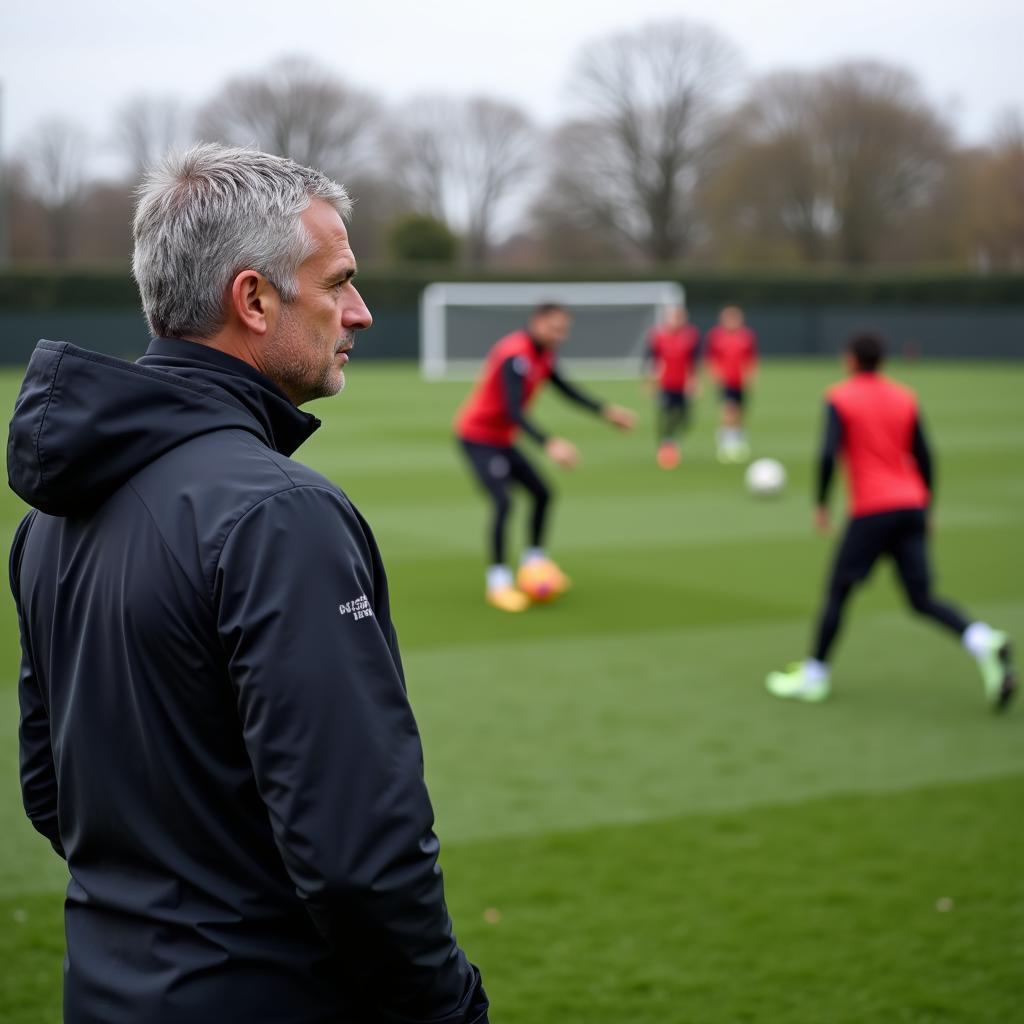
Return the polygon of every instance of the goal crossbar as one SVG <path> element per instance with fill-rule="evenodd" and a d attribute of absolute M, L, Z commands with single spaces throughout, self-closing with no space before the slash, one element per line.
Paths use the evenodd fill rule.
<path fill-rule="evenodd" d="M 685 304 L 685 291 L 679 283 L 668 281 L 644 281 L 640 282 L 435 282 L 425 287 L 420 300 L 420 363 L 422 375 L 431 380 L 472 374 L 479 367 L 479 360 L 454 360 L 449 357 L 447 338 L 449 309 L 475 307 L 522 308 L 525 313 L 540 303 L 548 301 L 562 303 L 570 309 L 584 307 L 591 309 L 628 307 L 633 306 L 659 311 L 667 307 Z M 588 372 L 598 375 L 620 372 L 623 364 L 636 358 L 632 351 L 619 359 L 576 357 L 571 361 L 586 366 Z"/>

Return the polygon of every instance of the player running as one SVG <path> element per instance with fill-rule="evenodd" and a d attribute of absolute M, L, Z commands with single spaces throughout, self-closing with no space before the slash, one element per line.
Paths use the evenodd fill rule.
<path fill-rule="evenodd" d="M 757 346 L 755 333 L 744 325 L 744 315 L 739 307 L 730 305 L 721 310 L 718 324 L 707 333 L 705 359 L 720 386 L 721 404 L 721 424 L 717 434 L 717 455 L 720 462 L 746 462 L 750 456 L 750 449 L 744 428 L 744 408 L 748 386 L 756 370 L 757 360 Z"/>
<path fill-rule="evenodd" d="M 636 414 L 625 408 L 599 402 L 568 382 L 557 367 L 557 351 L 568 337 L 571 321 L 568 311 L 557 303 L 544 303 L 533 310 L 526 328 L 504 337 L 493 346 L 474 389 L 456 418 L 456 433 L 476 478 L 489 495 L 493 507 L 490 534 L 490 564 L 486 573 L 486 601 L 506 612 L 522 612 L 530 600 L 516 585 L 506 557 L 505 529 L 510 507 L 509 486 L 518 484 L 530 494 L 533 505 L 529 526 L 529 544 L 522 556 L 522 566 L 543 561 L 558 593 L 568 588 L 569 580 L 547 556 L 543 548 L 551 491 L 522 452 L 514 444 L 520 428 L 536 441 L 556 464 L 571 470 L 579 459 L 576 447 L 566 439 L 546 434 L 526 416 L 526 409 L 548 379 L 565 397 L 624 431 L 633 428 Z"/>
<path fill-rule="evenodd" d="M 698 354 L 700 335 L 698 328 L 688 322 L 687 312 L 683 306 L 672 306 L 667 309 L 662 323 L 652 330 L 649 343 L 644 355 L 644 371 L 648 374 L 652 389 L 657 389 L 657 434 L 658 438 L 657 461 L 660 467 L 668 471 L 679 465 L 681 454 L 677 438 L 680 431 L 688 426 L 690 394 L 694 385 L 694 367 Z"/>
<path fill-rule="evenodd" d="M 836 457 L 841 454 L 847 479 L 851 517 L 835 558 L 825 606 L 821 614 L 812 656 L 784 672 L 772 672 L 765 683 L 775 696 L 819 702 L 829 695 L 829 655 L 840 626 L 844 606 L 853 589 L 865 580 L 880 556 L 892 557 L 911 608 L 955 633 L 979 665 L 988 701 L 995 710 L 1007 708 L 1016 688 L 1008 636 L 980 621 L 970 622 L 961 612 L 932 593 L 928 549 L 928 517 L 932 494 L 932 462 L 914 393 L 879 373 L 884 357 L 884 343 L 874 334 L 859 334 L 850 341 L 846 359 L 850 379 L 828 390 L 825 432 L 820 461 L 815 522 L 820 532 L 827 533 L 829 521 L 827 500 Z"/>

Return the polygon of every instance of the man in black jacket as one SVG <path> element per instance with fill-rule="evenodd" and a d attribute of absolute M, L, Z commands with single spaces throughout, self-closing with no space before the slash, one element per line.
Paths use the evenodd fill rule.
<path fill-rule="evenodd" d="M 11 426 L 7 463 L 12 488 L 34 507 L 18 528 L 10 561 L 21 632 L 21 772 L 26 813 L 68 864 L 65 1020 L 71 1024 L 270 1023 L 478 1024 L 488 1019 L 480 977 L 456 943 L 447 912 L 417 727 L 408 703 L 383 566 L 370 529 L 338 486 L 288 457 L 320 424 L 297 406 L 340 390 L 355 332 L 372 321 L 353 283 L 355 265 L 342 218 L 350 207 L 344 189 L 313 170 L 261 153 L 205 145 L 170 160 L 143 185 L 136 217 L 134 269 L 155 341 L 135 365 L 51 341 L 40 343 L 30 362 Z"/>

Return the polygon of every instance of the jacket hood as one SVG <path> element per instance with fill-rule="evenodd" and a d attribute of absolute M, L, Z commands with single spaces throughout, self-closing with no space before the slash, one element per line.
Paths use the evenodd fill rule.
<path fill-rule="evenodd" d="M 264 442 L 287 456 L 319 426 L 319 421 L 297 409 L 268 381 L 239 361 L 194 343 L 160 339 L 138 365 L 80 348 L 65 342 L 40 341 L 32 355 L 15 406 L 8 437 L 7 459 L 9 487 L 29 504 L 43 512 L 64 517 L 89 514 L 147 464 L 189 439 L 220 429 L 243 429 L 256 435 Z"/>

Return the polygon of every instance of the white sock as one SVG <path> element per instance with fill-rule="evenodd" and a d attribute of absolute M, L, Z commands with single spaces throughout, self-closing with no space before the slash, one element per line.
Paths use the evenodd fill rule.
<path fill-rule="evenodd" d="M 962 635 L 962 643 L 969 653 L 976 658 L 980 658 L 988 651 L 993 631 L 989 625 L 979 620 L 970 624 Z"/>
<path fill-rule="evenodd" d="M 543 560 L 547 558 L 545 551 L 540 547 L 528 547 L 523 553 L 520 563 L 524 565 L 530 562 L 538 560 Z"/>
<path fill-rule="evenodd" d="M 488 591 L 492 591 L 513 586 L 513 576 L 512 571 L 507 565 L 501 564 L 496 564 L 488 567 L 486 574 L 486 586 Z"/>
<path fill-rule="evenodd" d="M 828 682 L 829 676 L 829 669 L 827 663 L 821 661 L 813 658 L 806 658 L 803 665 L 806 680 L 813 685 L 817 685 Z"/>

